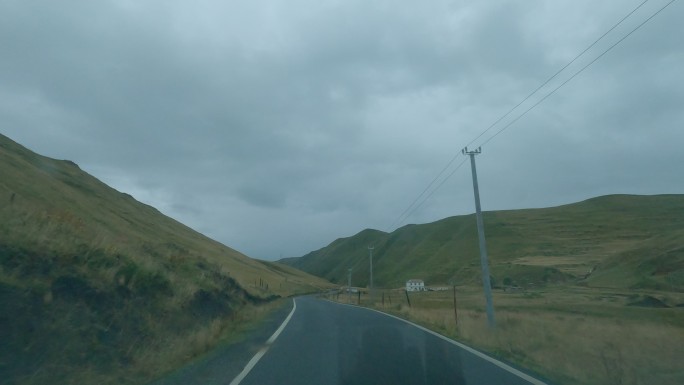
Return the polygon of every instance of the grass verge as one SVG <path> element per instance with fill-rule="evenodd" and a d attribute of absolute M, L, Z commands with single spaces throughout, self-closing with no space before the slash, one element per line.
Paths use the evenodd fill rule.
<path fill-rule="evenodd" d="M 417 323 L 441 334 L 484 351 L 496 357 L 540 374 L 556 384 L 580 385 L 621 384 L 684 384 L 684 367 L 680 364 L 684 353 L 684 313 L 682 307 L 674 306 L 684 303 L 682 294 L 647 292 L 639 293 L 581 287 L 556 286 L 515 293 L 496 292 L 494 296 L 497 326 L 493 331 L 487 327 L 483 296 L 476 287 L 460 287 L 457 292 L 457 320 L 454 313 L 453 291 L 410 293 L 411 307 L 407 302 L 403 291 L 378 292 L 372 301 L 367 293 L 361 296 L 361 305 L 371 307 Z M 637 300 L 642 297 L 656 298 L 667 307 L 629 306 L 635 303 L 654 303 Z M 348 302 L 348 296 L 339 295 L 340 302 Z M 357 303 L 359 297 L 352 297 L 352 302 Z"/>

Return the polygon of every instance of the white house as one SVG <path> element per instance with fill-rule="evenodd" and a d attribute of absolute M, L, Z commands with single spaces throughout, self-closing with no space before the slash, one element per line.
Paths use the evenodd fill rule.
<path fill-rule="evenodd" d="M 419 279 L 411 279 L 406 282 L 406 291 L 425 291 L 424 281 Z"/>

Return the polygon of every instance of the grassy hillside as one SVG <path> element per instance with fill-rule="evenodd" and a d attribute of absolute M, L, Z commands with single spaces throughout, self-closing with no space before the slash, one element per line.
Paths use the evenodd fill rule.
<path fill-rule="evenodd" d="M 476 220 L 473 215 L 447 218 L 433 223 L 406 226 L 388 234 L 373 230 L 365 230 L 349 238 L 338 239 L 326 247 L 299 258 L 282 261 L 346 286 L 347 268 L 353 267 L 353 286 L 367 286 L 369 278 L 368 246 L 373 244 L 375 295 L 347 296 L 329 292 L 329 298 L 375 308 L 402 317 L 542 375 L 553 383 L 573 385 L 626 384 L 683 384 L 684 377 L 680 358 L 683 354 L 684 314 L 684 195 L 635 196 L 612 195 L 554 208 L 488 212 L 484 216 L 492 277 L 496 288 L 518 285 L 507 290 L 492 290 L 497 328 L 488 328 L 482 289 Z M 454 290 L 406 293 L 401 288 L 408 278 L 423 278 L 428 285 L 445 286 L 454 281 Z"/>
<path fill-rule="evenodd" d="M 315 291 L 330 284 L 325 281 L 280 264 L 255 260 L 208 238 L 126 195 L 110 188 L 81 170 L 73 162 L 55 160 L 37 155 L 0 134 L 0 342 L 0 378 L 16 384 L 66 383 L 140 383 L 196 354 L 196 344 L 204 345 L 229 327 L 244 306 L 283 296 Z"/>
<path fill-rule="evenodd" d="M 539 209 L 485 212 L 484 219 L 491 269 L 495 285 L 509 284 L 526 286 L 558 282 L 573 282 L 593 286 L 684 291 L 684 195 L 631 196 L 627 195 L 611 195 L 559 207 Z M 368 245 L 374 245 L 374 281 L 378 286 L 399 287 L 409 278 L 423 278 L 428 285 L 446 284 L 452 281 L 462 284 L 480 283 L 479 254 L 475 215 L 448 217 L 433 223 L 405 226 L 389 234 L 374 230 L 365 230 L 349 238 L 338 239 L 326 247 L 303 256 L 281 261 L 294 267 L 338 283 L 346 282 L 348 268 L 353 267 L 353 285 L 366 286 L 369 280 Z"/>

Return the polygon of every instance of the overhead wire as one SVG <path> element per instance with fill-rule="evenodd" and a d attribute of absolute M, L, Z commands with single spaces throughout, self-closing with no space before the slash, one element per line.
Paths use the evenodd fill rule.
<path fill-rule="evenodd" d="M 621 24 L 645 4 L 650 0 L 645 0 L 641 3 L 616 23 L 609 29 L 575 57 L 556 72 L 507 112 L 490 125 L 490 126 L 467 144 L 466 147 L 471 146 L 474 142 L 485 134 L 509 115 L 554 79 L 561 73 L 597 44 L 601 40 Z"/>
<path fill-rule="evenodd" d="M 415 212 L 425 203 L 426 203 L 429 198 L 448 180 L 459 170 L 468 159 L 469 158 L 464 158 L 462 162 L 461 162 L 444 178 L 442 180 L 421 202 L 417 205 L 405 216 L 404 220 L 411 216 Z M 403 223 L 403 219 L 402 221 L 401 223 Z M 457 157 L 453 158 L 456 159 Z"/>
<path fill-rule="evenodd" d="M 513 107 L 467 144 L 466 147 L 470 146 L 483 136 L 538 92 L 592 48 L 650 0 L 644 0 L 586 48 Z M 520 119 L 593 64 L 648 22 L 670 5 L 677 0 L 670 0 L 670 1 L 605 50 L 591 61 L 523 112 L 486 140 L 478 145 L 479 147 L 488 143 Z M 442 176 L 461 154 L 460 152 L 455 155 L 409 206 L 402 213 L 394 223 L 388 230 L 389 231 L 399 226 L 416 211 L 464 164 L 467 159 L 465 159 L 434 188 L 428 194 L 428 191 Z"/>
<path fill-rule="evenodd" d="M 454 162 L 454 161 L 462 154 L 458 153 L 452 157 L 452 158 L 444 167 L 427 186 L 416 198 L 398 217 L 393 223 L 388 230 L 389 231 L 402 223 L 408 217 L 416 210 L 411 210 L 416 204 L 428 191 L 434 184 L 442 175 Z M 429 193 L 426 199 L 430 197 L 433 193 Z M 417 206 L 417 207 L 421 206 L 424 201 Z"/>
<path fill-rule="evenodd" d="M 482 146 L 488 143 L 497 136 L 519 120 L 529 112 L 544 101 L 569 82 L 605 55 L 640 28 L 662 11 L 677 0 L 671 0 L 649 17 L 605 50 L 599 55 L 551 91 L 517 117 L 503 127 L 493 135 L 479 145 Z"/>

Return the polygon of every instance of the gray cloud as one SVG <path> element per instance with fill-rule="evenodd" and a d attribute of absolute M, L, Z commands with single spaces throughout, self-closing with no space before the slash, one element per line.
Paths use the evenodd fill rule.
<path fill-rule="evenodd" d="M 98 178 L 206 234 L 255 257 L 297 256 L 370 226 L 386 231 L 454 154 L 640 2 L 559 1 L 548 3 L 502 1 L 486 2 L 443 1 L 429 2 L 306 1 L 233 3 L 216 1 L 77 1 L 66 3 L 16 0 L 0 4 L 0 116 L 3 133 L 44 155 L 74 160 Z M 505 209 L 556 205 L 608 193 L 680 193 L 684 190 L 677 166 L 684 162 L 681 100 L 684 92 L 681 4 L 675 3 L 571 82 L 485 146 L 478 160 L 484 209 Z M 468 163 L 403 223 L 428 221 L 473 211 Z M 653 0 L 544 89 L 547 93 L 666 2 Z M 523 111 L 539 99 L 539 95 L 521 106 Z M 499 125 L 475 143 L 479 144 L 499 129 Z"/>

